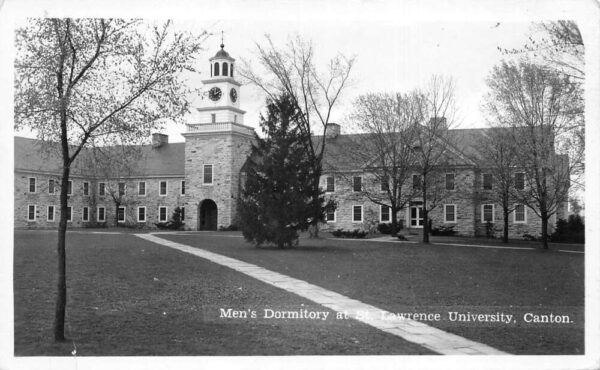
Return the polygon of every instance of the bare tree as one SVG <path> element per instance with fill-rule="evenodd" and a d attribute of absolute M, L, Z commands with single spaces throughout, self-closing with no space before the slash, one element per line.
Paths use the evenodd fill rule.
<path fill-rule="evenodd" d="M 510 140 L 514 142 L 514 154 L 517 161 L 517 168 L 525 174 L 525 189 L 515 189 L 515 195 L 520 202 L 528 206 L 541 220 L 541 235 L 543 248 L 548 249 L 548 220 L 567 202 L 573 161 L 570 162 L 569 153 L 564 144 L 575 117 L 571 112 L 578 99 L 574 86 L 568 81 L 569 77 L 559 73 L 555 70 L 526 61 L 516 62 L 504 62 L 493 69 L 487 81 L 490 91 L 486 98 L 488 111 L 501 126 L 515 129 L 507 131 L 512 133 Z"/>
<path fill-rule="evenodd" d="M 503 218 L 503 242 L 508 244 L 509 228 L 509 218 L 510 214 L 514 209 L 516 199 L 514 195 L 514 175 L 517 164 L 517 158 L 515 155 L 515 144 L 512 139 L 515 134 L 502 127 L 496 127 L 485 130 L 479 141 L 475 144 L 482 156 L 482 165 L 491 177 L 491 182 L 485 196 L 489 199 L 501 206 Z M 483 191 L 487 190 L 484 186 Z"/>
<path fill-rule="evenodd" d="M 415 192 L 409 183 L 413 170 L 415 159 L 413 148 L 417 132 L 416 127 L 423 119 L 424 96 L 416 90 L 408 93 L 387 94 L 383 93 L 376 94 L 372 93 L 360 96 L 354 102 L 350 121 L 355 130 L 367 134 L 357 136 L 354 145 L 356 149 L 352 151 L 353 160 L 372 175 L 379 187 L 362 186 L 362 194 L 376 204 L 390 208 L 392 231 L 393 235 L 398 229 L 397 213 L 403 209 L 414 196 Z"/>
<path fill-rule="evenodd" d="M 415 184 L 415 188 L 419 190 L 422 201 L 423 225 L 423 243 L 429 243 L 429 221 L 428 216 L 429 212 L 436 208 L 440 200 L 445 196 L 443 172 L 447 163 L 448 155 L 453 146 L 449 131 L 456 123 L 457 107 L 455 95 L 455 85 L 452 79 L 439 76 L 433 76 L 428 83 L 422 93 L 424 97 L 423 102 L 424 122 L 415 126 L 417 132 L 412 146 L 415 158 L 415 169 L 419 176 L 419 184 Z"/>
<path fill-rule="evenodd" d="M 36 132 L 39 139 L 50 142 L 59 142 L 62 162 L 60 205 L 61 210 L 58 228 L 58 270 L 57 293 L 54 327 L 55 341 L 65 341 L 64 329 L 66 301 L 66 264 L 65 249 L 67 222 L 67 187 L 72 165 L 82 150 L 92 142 L 96 145 L 110 142 L 117 133 L 128 142 L 134 142 L 146 137 L 166 119 L 178 119 L 187 111 L 189 90 L 184 83 L 183 70 L 193 71 L 193 61 L 205 37 L 173 32 L 171 22 L 153 26 L 146 25 L 138 20 L 98 19 L 30 19 L 27 24 L 16 32 L 15 93 L 15 129 L 28 128 Z"/>
<path fill-rule="evenodd" d="M 315 65 L 313 44 L 298 37 L 290 39 L 286 47 L 279 47 L 274 44 L 269 35 L 266 35 L 266 46 L 256 45 L 258 59 L 264 70 L 259 71 L 246 62 L 239 69 L 238 74 L 251 83 L 263 90 L 270 99 L 275 101 L 277 97 L 283 94 L 289 95 L 295 107 L 301 114 L 297 123 L 304 138 L 304 145 L 312 165 L 314 182 L 318 184 L 322 171 L 322 161 L 325 149 L 326 135 L 333 111 L 348 83 L 349 78 L 355 59 L 339 55 L 335 56 L 327 65 L 324 73 L 319 72 Z M 312 224 L 316 227 L 320 216 L 315 214 Z"/>

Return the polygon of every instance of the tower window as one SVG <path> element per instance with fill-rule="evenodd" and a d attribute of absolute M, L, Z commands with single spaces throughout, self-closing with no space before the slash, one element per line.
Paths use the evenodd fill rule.
<path fill-rule="evenodd" d="M 237 123 L 237 115 L 234 115 L 234 123 Z"/>
<path fill-rule="evenodd" d="M 212 113 L 214 114 L 211 114 L 211 121 L 212 123 L 216 123 L 216 114 Z"/>
<path fill-rule="evenodd" d="M 228 65 L 227 63 L 223 63 L 223 76 L 228 76 L 229 72 L 228 74 Z"/>
<path fill-rule="evenodd" d="M 230 67 L 230 77 L 233 77 L 233 64 L 231 64 Z"/>
<path fill-rule="evenodd" d="M 217 62 L 215 63 L 214 64 L 214 76 L 219 76 L 220 73 L 219 68 L 219 63 Z"/>

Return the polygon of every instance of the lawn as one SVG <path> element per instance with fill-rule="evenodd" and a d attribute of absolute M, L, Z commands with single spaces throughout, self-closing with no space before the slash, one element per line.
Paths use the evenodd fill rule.
<path fill-rule="evenodd" d="M 510 324 L 439 321 L 427 323 L 442 329 L 514 354 L 584 354 L 584 255 L 539 250 L 485 249 L 465 247 L 400 243 L 385 243 L 367 240 L 321 239 L 317 240 L 303 239 L 297 248 L 281 250 L 272 247 L 256 248 L 246 243 L 235 233 L 190 233 L 177 235 L 163 235 L 167 239 L 202 248 L 255 264 L 312 283 L 392 312 L 427 312 L 502 313 L 515 315 L 516 323 Z M 548 323 L 536 324 L 523 322 L 524 313 L 568 315 L 573 323 L 567 324 Z"/>
<path fill-rule="evenodd" d="M 301 308 L 328 311 L 300 297 L 257 281 L 232 270 L 168 248 L 147 242 L 130 234 L 92 234 L 84 232 L 68 233 L 67 257 L 68 287 L 67 322 L 68 343 L 56 344 L 52 342 L 52 324 L 56 275 L 56 233 L 49 231 L 16 231 L 14 251 L 15 356 L 72 356 L 74 349 L 77 356 L 166 355 L 292 355 L 431 354 L 426 349 L 353 320 L 304 321 L 284 320 L 233 320 L 219 318 L 220 308 L 253 309 L 270 308 L 291 310 Z M 247 246 L 238 238 L 228 238 L 230 252 L 240 251 L 265 254 Z M 212 245 L 224 238 L 207 237 L 206 243 Z M 193 238 L 195 245 L 200 237 L 196 234 Z M 272 255 L 285 256 L 277 250 Z"/>

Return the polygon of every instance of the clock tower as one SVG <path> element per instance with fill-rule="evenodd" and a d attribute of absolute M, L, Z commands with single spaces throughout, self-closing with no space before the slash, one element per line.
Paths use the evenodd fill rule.
<path fill-rule="evenodd" d="M 197 108 L 199 121 L 187 124 L 187 131 L 182 134 L 186 140 L 185 149 L 185 223 L 188 230 L 212 230 L 237 224 L 237 200 L 240 194 L 240 171 L 250 153 L 255 129 L 243 124 L 245 111 L 240 108 L 240 92 L 241 84 L 235 80 L 235 59 L 231 57 L 222 43 L 219 50 L 210 60 L 210 78 L 203 80 L 205 96 L 202 100 L 202 106 Z"/>

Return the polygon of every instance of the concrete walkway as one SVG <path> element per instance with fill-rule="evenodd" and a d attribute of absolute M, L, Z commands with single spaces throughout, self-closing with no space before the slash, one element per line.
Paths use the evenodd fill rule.
<path fill-rule="evenodd" d="M 217 264 L 228 267 L 268 284 L 295 294 L 315 302 L 336 312 L 347 313 L 350 317 L 383 331 L 392 334 L 441 354 L 450 355 L 501 355 L 508 354 L 489 346 L 452 334 L 417 321 L 406 319 L 389 321 L 381 317 L 390 317 L 391 313 L 373 306 L 325 289 L 302 280 L 297 279 L 248 263 L 201 249 L 163 239 L 151 234 L 133 234 L 139 238 L 203 258 Z M 370 315 L 364 315 L 367 311 Z"/>

